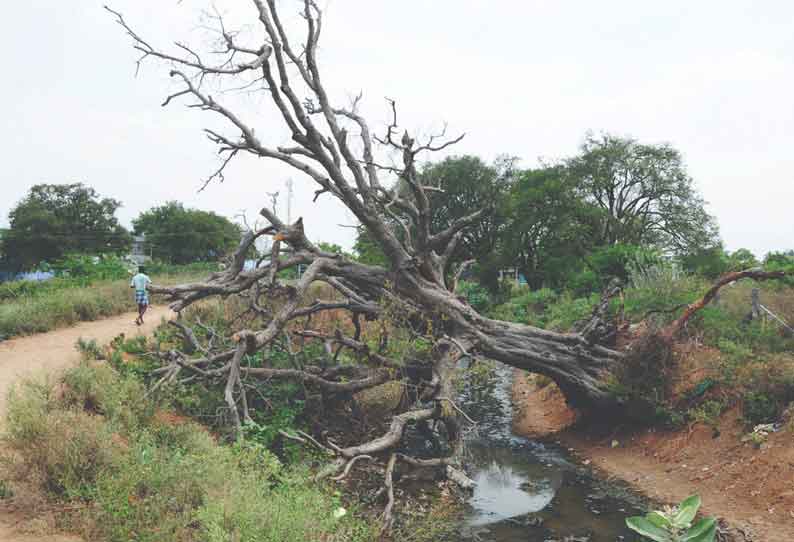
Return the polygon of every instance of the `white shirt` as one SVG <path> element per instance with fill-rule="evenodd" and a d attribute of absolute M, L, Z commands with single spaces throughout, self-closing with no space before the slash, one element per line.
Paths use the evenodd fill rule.
<path fill-rule="evenodd" d="M 142 273 L 139 273 L 132 277 L 130 285 L 135 288 L 136 291 L 146 291 L 146 287 L 152 282 L 148 276 Z"/>

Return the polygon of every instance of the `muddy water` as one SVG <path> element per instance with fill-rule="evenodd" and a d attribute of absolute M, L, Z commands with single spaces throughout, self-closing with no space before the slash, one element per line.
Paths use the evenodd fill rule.
<path fill-rule="evenodd" d="M 483 384 L 469 384 L 462 393 L 461 406 L 470 416 L 478 421 L 478 428 L 467 437 L 465 459 L 467 470 L 477 483 L 461 528 L 461 537 L 466 540 L 497 542 L 542 542 L 553 541 L 586 542 L 607 542 L 636 539 L 625 527 L 625 517 L 640 513 L 644 503 L 624 487 L 601 480 L 587 468 L 575 462 L 564 449 L 552 443 L 542 443 L 513 435 L 510 430 L 513 413 L 510 395 L 512 369 L 499 365 L 494 378 Z"/>

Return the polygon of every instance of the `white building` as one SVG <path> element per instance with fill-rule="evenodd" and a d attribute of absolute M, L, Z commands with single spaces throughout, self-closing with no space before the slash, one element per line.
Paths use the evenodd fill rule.
<path fill-rule="evenodd" d="M 151 260 L 151 256 L 147 249 L 145 238 L 145 234 L 133 237 L 129 259 L 140 265 Z"/>

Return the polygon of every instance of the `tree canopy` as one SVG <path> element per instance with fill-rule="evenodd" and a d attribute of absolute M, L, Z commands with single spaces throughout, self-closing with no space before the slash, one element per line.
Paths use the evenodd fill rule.
<path fill-rule="evenodd" d="M 212 212 L 186 208 L 180 202 L 172 201 L 141 213 L 133 222 L 135 234 L 145 234 L 147 246 L 154 258 L 176 264 L 182 264 L 200 261 L 215 261 L 233 249 L 239 241 L 241 231 L 239 226 L 222 216 Z"/>
<path fill-rule="evenodd" d="M 602 213 L 598 233 L 598 245 L 608 245 L 618 243 L 653 245 L 680 253 L 685 253 L 715 245 L 719 236 L 714 219 L 705 209 L 705 202 L 696 190 L 692 179 L 687 173 L 680 153 L 669 144 L 643 144 L 634 139 L 605 134 L 597 137 L 588 133 L 578 155 L 564 161 L 568 176 L 572 177 L 583 197 L 601 209 Z"/>
<path fill-rule="evenodd" d="M 625 278 L 627 265 L 640 253 L 662 251 L 690 257 L 715 250 L 719 243 L 716 226 L 685 170 L 680 154 L 669 145 L 645 145 L 633 139 L 606 135 L 597 138 L 588 134 L 579 154 L 554 164 L 535 169 L 520 169 L 513 158 L 500 158 L 491 165 L 472 155 L 455 156 L 436 162 L 425 163 L 418 173 L 433 209 L 432 230 L 443 231 L 468 218 L 472 211 L 480 209 L 479 219 L 464 230 L 450 258 L 453 266 L 467 260 L 475 260 L 473 269 L 480 283 L 495 292 L 498 288 L 498 270 L 516 267 L 532 288 L 573 286 L 577 290 L 599 289 L 613 276 Z M 369 232 L 361 228 L 356 247 L 362 262 L 383 265 L 385 258 Z M 399 236 L 416 235 L 415 231 L 397 226 L 410 223 L 410 217 L 402 209 L 396 209 L 387 217 Z M 397 191 L 404 197 L 410 197 L 411 187 L 403 181 Z"/>
<path fill-rule="evenodd" d="M 560 286 L 559 281 L 577 267 L 578 263 L 593 245 L 593 235 L 596 228 L 597 212 L 593 206 L 577 197 L 574 184 L 564 175 L 559 167 L 520 171 L 510 190 L 503 212 L 507 222 L 500 235 L 502 260 L 505 264 L 517 267 L 526 279 L 529 286 L 534 289 L 546 286 Z"/>
<path fill-rule="evenodd" d="M 120 201 L 110 198 L 103 198 L 92 188 L 80 183 L 66 184 L 39 184 L 32 187 L 27 196 L 14 207 L 9 214 L 10 227 L 3 240 L 3 252 L 9 266 L 15 269 L 31 268 L 44 261 L 58 260 L 70 253 L 85 253 L 92 254 L 119 253 L 127 250 L 131 242 L 129 232 L 118 223 L 115 213 L 122 206 Z"/>

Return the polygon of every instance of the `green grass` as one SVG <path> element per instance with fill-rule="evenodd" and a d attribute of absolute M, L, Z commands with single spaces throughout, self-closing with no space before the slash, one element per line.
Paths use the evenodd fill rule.
<path fill-rule="evenodd" d="M 43 295 L 39 294 L 20 297 L 13 301 L 0 304 L 0 335 L 6 338 L 18 335 L 26 335 L 49 331 L 56 328 L 72 325 L 78 322 L 95 320 L 133 310 L 135 306 L 127 280 L 107 283 L 100 283 L 89 286 L 55 290 Z"/>
<path fill-rule="evenodd" d="M 3 475 L 9 494 L 39 493 L 39 501 L 66 511 L 59 516 L 59 528 L 68 528 L 81 534 L 86 540 L 217 542 L 231 540 L 272 542 L 318 540 L 355 542 L 375 539 L 374 528 L 351 512 L 338 519 L 333 513 L 342 504 L 339 496 L 310 481 L 308 471 L 298 465 L 286 466 L 263 445 L 252 441 L 223 446 L 203 427 L 170 412 L 165 404 L 145 395 L 141 382 L 132 375 L 123 376 L 107 365 L 86 362 L 49 382 L 25 382 L 9 396 L 4 442 Z"/>
<path fill-rule="evenodd" d="M 0 295 L 0 338 L 8 338 L 20 335 L 27 335 L 49 331 L 57 328 L 70 326 L 82 321 L 91 321 L 135 310 L 135 305 L 132 292 L 129 287 L 129 279 L 113 280 L 104 280 L 92 282 L 83 280 L 57 278 L 50 281 L 35 283 L 20 282 L 0 285 L 0 292 L 5 291 L 5 295 Z M 153 281 L 157 284 L 172 284 L 189 281 L 207 276 L 202 267 L 195 269 L 189 267 L 181 270 L 177 268 L 167 268 L 162 275 L 153 275 Z"/>

